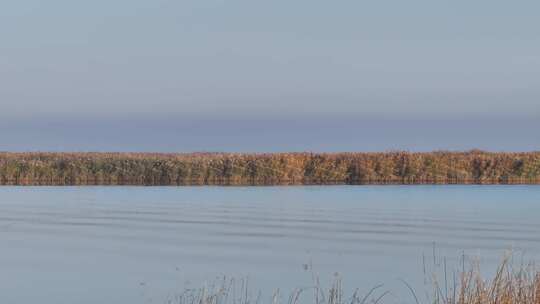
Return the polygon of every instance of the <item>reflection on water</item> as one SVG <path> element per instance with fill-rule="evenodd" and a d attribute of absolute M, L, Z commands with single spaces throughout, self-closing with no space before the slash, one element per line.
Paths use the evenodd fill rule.
<path fill-rule="evenodd" d="M 506 249 L 513 249 L 531 260 L 540 255 L 540 186 L 331 186 L 327 187 L 24 187 L 0 187 L 0 303 L 7 303 L 136 303 L 162 303 L 167 296 L 188 287 L 196 287 L 219 276 L 248 277 L 254 289 L 259 289 L 270 296 L 270 289 L 279 288 L 285 291 L 311 284 L 311 272 L 305 270 L 305 265 L 312 263 L 323 282 L 329 282 L 336 271 L 343 275 L 345 287 L 367 291 L 381 282 L 398 291 L 404 288 L 397 279 L 402 277 L 419 289 L 423 286 L 423 262 L 434 255 L 447 257 L 451 265 L 464 253 L 480 257 L 485 268 L 496 265 Z"/>

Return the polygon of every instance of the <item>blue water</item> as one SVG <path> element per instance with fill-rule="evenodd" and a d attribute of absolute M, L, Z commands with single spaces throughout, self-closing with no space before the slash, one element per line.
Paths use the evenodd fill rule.
<path fill-rule="evenodd" d="M 296 287 L 311 286 L 313 274 L 320 276 L 322 285 L 329 285 L 336 275 L 342 277 L 347 291 L 357 287 L 364 293 L 381 282 L 391 291 L 386 302 L 402 302 L 406 289 L 398 279 L 404 279 L 418 290 L 426 289 L 426 275 L 439 271 L 445 259 L 449 269 L 456 269 L 463 254 L 472 259 L 478 259 L 488 274 L 509 249 L 521 259 L 537 261 L 540 256 L 540 186 L 311 186 L 307 187 L 0 187 L 0 303 L 164 303 L 168 297 L 223 276 L 249 279 L 251 290 L 260 290 L 268 298 L 275 287 L 286 293 Z"/>

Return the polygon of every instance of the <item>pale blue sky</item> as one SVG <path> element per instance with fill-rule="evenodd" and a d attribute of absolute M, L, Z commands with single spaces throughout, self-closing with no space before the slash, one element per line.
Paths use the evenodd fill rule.
<path fill-rule="evenodd" d="M 404 149 L 415 150 L 480 148 L 494 150 L 540 150 L 540 31 L 540 1 L 316 1 L 229 1 L 97 0 L 93 1 L 53 0 L 2 1 L 0 10 L 0 150 L 39 150 L 248 151 L 319 150 L 323 151 Z"/>

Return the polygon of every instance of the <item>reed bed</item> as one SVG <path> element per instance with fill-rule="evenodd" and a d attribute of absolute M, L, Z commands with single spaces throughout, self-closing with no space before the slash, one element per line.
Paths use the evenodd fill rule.
<path fill-rule="evenodd" d="M 443 281 L 436 278 L 432 280 L 433 290 L 432 303 L 437 304 L 540 304 L 540 273 L 533 263 L 526 265 L 520 264 L 517 268 L 513 266 L 511 257 L 507 257 L 502 262 L 491 279 L 485 279 L 481 273 L 479 263 L 475 263 L 470 266 L 468 270 L 463 269 L 457 277 L 453 275 L 450 281 L 445 273 L 444 283 L 439 283 Z"/>
<path fill-rule="evenodd" d="M 446 271 L 442 278 L 438 278 L 434 275 L 430 281 L 431 291 L 426 292 L 426 297 L 419 297 L 414 289 L 406 281 L 402 282 L 410 292 L 406 297 L 397 299 L 388 297 L 392 291 L 384 289 L 384 285 L 379 285 L 372 288 L 365 294 L 361 294 L 358 288 L 349 296 L 345 295 L 342 279 L 337 277 L 329 288 L 322 288 L 317 278 L 312 287 L 298 288 L 287 294 L 283 294 L 278 288 L 269 298 L 263 298 L 260 293 L 252 293 L 249 289 L 248 280 L 223 279 L 216 283 L 196 289 L 187 289 L 182 293 L 168 299 L 167 304 L 304 304 L 372 304 L 387 303 L 438 304 L 540 304 L 540 274 L 533 265 L 521 266 L 516 269 L 510 264 L 510 257 L 502 262 L 492 279 L 486 279 L 482 276 L 478 264 L 470 266 L 468 270 L 463 270 L 458 274 L 453 274 L 451 279 L 448 278 Z"/>
<path fill-rule="evenodd" d="M 514 153 L 494 153 L 474 150 L 465 152 L 455 152 L 441 151 L 425 153 L 414 153 L 401 151 L 377 153 L 287 153 L 261 154 L 211 153 L 172 154 L 144 153 L 0 153 L 0 184 L 7 185 L 276 185 L 333 184 L 540 184 L 540 152 Z"/>

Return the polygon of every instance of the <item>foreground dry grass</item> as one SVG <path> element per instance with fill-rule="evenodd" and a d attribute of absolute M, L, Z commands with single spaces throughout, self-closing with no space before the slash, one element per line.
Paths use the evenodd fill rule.
<path fill-rule="evenodd" d="M 470 270 L 462 272 L 450 280 L 445 276 L 439 281 L 436 277 L 432 281 L 432 293 L 422 300 L 408 283 L 402 282 L 410 290 L 410 296 L 406 299 L 399 299 L 397 303 L 430 304 L 540 304 L 540 272 L 536 271 L 534 265 L 522 266 L 516 270 L 510 266 L 509 259 L 505 259 L 497 271 L 494 277 L 489 280 L 482 277 L 478 266 L 471 266 Z M 376 286 L 362 296 L 357 289 L 351 296 L 345 296 L 341 279 L 337 278 L 330 288 L 323 289 L 316 279 L 314 286 L 307 288 L 297 288 L 285 297 L 281 294 L 280 290 L 276 290 L 270 299 L 262 299 L 260 292 L 254 296 L 250 291 L 246 280 L 230 280 L 224 279 L 216 284 L 198 289 L 190 289 L 170 299 L 167 304 L 257 304 L 261 303 L 282 304 L 300 304 L 304 303 L 319 304 L 370 304 L 385 303 L 390 292 L 384 289 L 383 285 Z"/>
<path fill-rule="evenodd" d="M 473 150 L 466 152 L 452 152 L 442 151 L 426 153 L 395 152 L 373 153 L 333 153 L 327 154 L 301 153 L 249 154 L 213 153 L 173 154 L 139 153 L 0 153 L 0 184 L 25 185 L 265 185 L 288 184 L 503 184 L 540 184 L 540 152 L 516 153 L 494 153 Z"/>
<path fill-rule="evenodd" d="M 510 259 L 505 259 L 492 280 L 485 280 L 481 275 L 477 268 L 473 267 L 469 271 L 461 273 L 459 282 L 455 286 L 450 289 L 453 294 L 443 293 L 439 285 L 434 283 L 436 291 L 434 299 L 434 303 L 450 304 L 540 304 L 540 274 L 531 264 L 527 267 L 522 266 L 515 271 L 510 265 Z"/>

